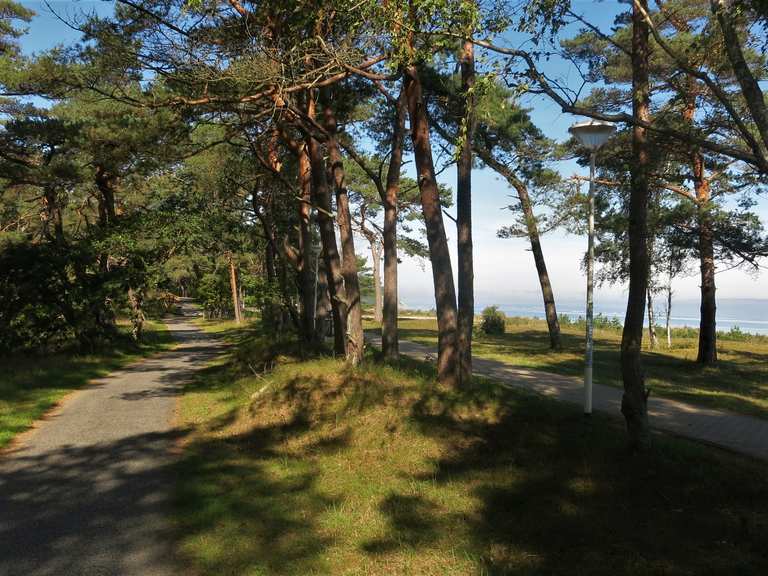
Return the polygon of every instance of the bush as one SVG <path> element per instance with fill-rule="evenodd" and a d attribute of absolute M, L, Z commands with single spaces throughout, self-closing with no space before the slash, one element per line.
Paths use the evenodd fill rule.
<path fill-rule="evenodd" d="M 74 340 L 83 350 L 90 351 L 101 341 L 105 341 L 116 334 L 110 297 L 111 275 L 92 266 L 93 256 L 86 247 L 72 243 L 60 247 L 46 243 L 33 243 L 22 238 L 0 237 L 0 343 L 0 354 L 21 350 L 56 349 Z"/>
<path fill-rule="evenodd" d="M 506 316 L 496 305 L 485 308 L 482 312 L 482 320 L 480 328 L 484 334 L 495 335 L 504 334 L 505 330 Z"/>

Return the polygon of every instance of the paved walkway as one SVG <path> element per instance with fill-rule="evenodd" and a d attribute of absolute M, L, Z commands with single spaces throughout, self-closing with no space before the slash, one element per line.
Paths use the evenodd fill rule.
<path fill-rule="evenodd" d="M 649 416 L 652 428 L 719 446 L 755 457 L 768 460 L 768 421 L 744 415 L 702 407 L 652 395 L 649 399 Z M 531 391 L 567 402 L 583 405 L 583 381 L 579 378 L 520 368 L 498 361 L 473 357 L 473 369 L 475 373 L 493 378 L 511 386 Z M 593 385 L 593 410 L 616 415 L 620 414 L 622 390 L 604 385 Z M 400 340 L 400 353 L 419 360 L 436 356 L 436 348 L 408 341 Z M 380 348 L 380 335 L 366 334 L 367 341 Z"/>
<path fill-rule="evenodd" d="M 221 350 L 221 344 L 214 342 L 183 317 L 171 319 L 167 322 L 180 346 L 120 370 L 69 396 L 60 408 L 39 423 L 36 429 L 23 435 L 10 453 L 0 454 L 0 576 L 134 576 L 167 576 L 175 573 L 168 505 L 172 482 L 173 445 L 184 432 L 172 427 L 180 385 Z M 185 314 L 193 310 L 185 304 Z"/>

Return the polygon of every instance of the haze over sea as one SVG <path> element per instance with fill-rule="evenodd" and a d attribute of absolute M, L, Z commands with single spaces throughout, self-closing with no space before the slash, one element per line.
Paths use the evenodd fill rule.
<path fill-rule="evenodd" d="M 724 299 L 717 301 L 717 330 L 728 331 L 736 327 L 745 332 L 768 335 L 768 299 Z M 521 299 L 513 302 L 477 300 L 475 309 L 478 314 L 487 306 L 496 305 L 508 316 L 521 317 L 544 318 L 543 304 L 541 300 L 535 301 L 526 295 L 525 299 Z M 699 301 L 691 299 L 673 300 L 672 306 L 671 325 L 675 327 L 686 327 L 699 328 Z M 626 301 L 614 298 L 595 300 L 595 313 L 611 318 L 616 318 L 623 322 Z M 556 302 L 558 314 L 565 314 L 574 319 L 585 315 L 585 304 L 581 299 L 563 298 Z M 404 309 L 417 310 L 429 310 L 434 308 L 434 301 L 412 301 L 406 300 L 400 304 Z M 657 325 L 665 325 L 665 302 L 660 298 L 654 302 Z"/>

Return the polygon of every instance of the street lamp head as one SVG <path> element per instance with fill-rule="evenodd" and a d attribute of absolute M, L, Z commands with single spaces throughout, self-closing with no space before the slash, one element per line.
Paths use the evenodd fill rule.
<path fill-rule="evenodd" d="M 569 128 L 569 132 L 585 147 L 592 151 L 599 149 L 615 133 L 616 129 L 615 125 L 609 122 L 597 120 L 589 120 L 576 123 Z"/>

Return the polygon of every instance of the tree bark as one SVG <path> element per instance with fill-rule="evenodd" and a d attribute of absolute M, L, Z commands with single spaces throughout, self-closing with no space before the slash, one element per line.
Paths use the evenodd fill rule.
<path fill-rule="evenodd" d="M 95 173 L 95 184 L 100 193 L 99 210 L 100 223 L 104 228 L 114 224 L 116 220 L 115 191 L 115 182 L 116 178 L 103 169 L 101 166 L 97 166 Z"/>
<path fill-rule="evenodd" d="M 632 135 L 633 161 L 631 168 L 631 184 L 629 214 L 629 292 L 621 345 L 621 366 L 624 390 L 621 409 L 627 424 L 629 443 L 632 450 L 644 450 L 650 443 L 647 408 L 647 395 L 641 361 L 641 353 L 646 295 L 648 287 L 647 218 L 649 191 L 649 148 L 646 128 L 635 123 Z M 635 120 L 646 123 L 650 120 L 649 53 L 649 29 L 637 4 L 647 11 L 647 0 L 637 0 L 633 5 L 632 16 L 633 27 L 632 42 L 633 114 Z"/>
<path fill-rule="evenodd" d="M 474 316 L 474 282 L 471 197 L 472 193 L 472 147 L 474 127 L 473 99 L 472 92 L 475 80 L 474 44 L 470 41 L 464 41 L 462 48 L 460 59 L 464 116 L 464 126 L 459 157 L 457 161 L 457 220 L 458 292 L 458 377 L 460 386 L 470 382 L 472 374 L 472 335 Z"/>
<path fill-rule="evenodd" d="M 374 320 L 381 323 L 383 316 L 382 312 L 383 302 L 383 298 L 381 282 L 381 255 L 382 249 L 378 238 L 374 236 L 368 239 L 370 244 L 372 259 L 375 300 L 374 307 Z"/>
<path fill-rule="evenodd" d="M 704 164 L 702 156 L 698 150 L 693 150 L 692 155 L 693 178 L 696 197 L 696 205 L 700 267 L 700 288 L 701 292 L 699 337 L 697 362 L 706 365 L 714 364 L 717 360 L 716 303 L 716 296 L 713 225 L 710 210 L 710 187 L 708 179 L 704 176 Z"/>
<path fill-rule="evenodd" d="M 315 273 L 313 263 L 311 227 L 310 217 L 311 213 L 312 178 L 310 160 L 306 145 L 300 145 L 298 152 L 298 179 L 301 196 L 298 204 L 299 226 L 299 240 L 298 261 L 299 287 L 301 306 L 302 339 L 308 343 L 313 341 L 315 337 Z"/>
<path fill-rule="evenodd" d="M 328 276 L 328 288 L 332 311 L 334 331 L 334 350 L 336 354 L 346 356 L 346 341 L 347 307 L 346 296 L 340 258 L 337 245 L 325 164 L 319 142 L 310 135 L 307 135 L 307 143 L 311 166 L 314 199 L 318 210 L 318 221 L 326 268 Z M 308 95 L 307 115 L 314 120 L 315 114 L 315 103 L 313 98 Z"/>
<path fill-rule="evenodd" d="M 337 127 L 336 118 L 330 105 L 326 105 L 324 109 L 324 127 L 329 135 L 326 144 L 329 156 L 330 169 L 333 179 L 336 198 L 337 214 L 337 220 L 342 249 L 342 269 L 347 305 L 347 349 L 346 358 L 351 365 L 356 366 L 362 361 L 364 350 L 364 335 L 362 325 L 362 308 L 357 267 L 357 263 L 348 194 L 345 182 L 345 175 L 343 163 L 336 138 Z"/>
<path fill-rule="evenodd" d="M 672 345 L 671 328 L 671 320 L 672 298 L 673 294 L 672 287 L 672 266 L 670 263 L 670 272 L 668 278 L 667 288 L 666 317 L 666 328 L 667 348 L 671 349 Z"/>
<path fill-rule="evenodd" d="M 649 325 L 649 339 L 650 347 L 652 350 L 657 348 L 658 342 L 655 327 L 655 317 L 654 310 L 652 289 L 649 287 L 647 294 L 648 319 Z"/>
<path fill-rule="evenodd" d="M 411 136 L 414 152 L 423 216 L 425 224 L 430 255 L 435 295 L 438 330 L 438 356 L 437 369 L 439 382 L 448 386 L 455 387 L 459 384 L 457 372 L 458 359 L 456 295 L 449 250 L 444 225 L 441 205 L 431 149 L 429 124 L 423 99 L 420 78 L 417 68 L 412 65 L 405 68 L 405 89 L 411 128 Z"/>
<path fill-rule="evenodd" d="M 381 199 L 384 207 L 383 239 L 384 255 L 384 276 L 383 315 L 381 332 L 382 336 L 382 352 L 385 360 L 389 362 L 397 362 L 399 358 L 398 317 L 398 269 L 397 236 L 398 200 L 405 131 L 405 123 L 407 112 L 406 90 L 402 88 L 397 101 L 393 123 L 393 130 L 390 160 L 387 173 L 385 193 Z"/>
<path fill-rule="evenodd" d="M 329 317 L 332 313 L 330 299 L 328 289 L 328 277 L 324 258 L 322 254 L 318 256 L 317 269 L 317 286 L 315 324 L 315 337 L 318 342 L 323 343 L 328 333 L 328 321 Z"/>
<path fill-rule="evenodd" d="M 761 139 L 764 148 L 768 148 L 768 109 L 765 98 L 758 81 L 752 73 L 744 56 L 736 27 L 733 21 L 734 2 L 726 0 L 711 0 L 711 8 L 719 23 L 724 39 L 725 51 L 740 87 L 741 91 Z"/>
<path fill-rule="evenodd" d="M 132 337 L 135 342 L 141 342 L 143 337 L 143 325 L 145 318 L 143 310 L 143 290 L 135 290 L 129 286 L 128 291 L 128 299 L 131 310 Z"/>
<path fill-rule="evenodd" d="M 717 350 L 716 343 L 717 339 L 716 324 L 716 297 L 714 251 L 714 246 L 712 226 L 708 203 L 698 203 L 697 209 L 699 224 L 699 246 L 701 281 L 701 288 L 700 323 L 697 362 L 708 366 L 717 362 Z"/>
<path fill-rule="evenodd" d="M 550 340 L 550 348 L 557 351 L 562 350 L 561 336 L 559 322 L 554 295 L 541 245 L 537 222 L 533 210 L 532 203 L 526 185 L 505 165 L 499 161 L 486 149 L 475 147 L 475 151 L 484 163 L 505 178 L 510 185 L 514 187 L 519 198 L 525 221 L 527 234 L 529 239 L 536 267 L 543 299 Z"/>
<path fill-rule="evenodd" d="M 240 305 L 239 295 L 236 270 L 231 252 L 227 254 L 231 290 L 234 314 L 234 318 L 237 324 L 242 324 L 242 315 Z"/>
<path fill-rule="evenodd" d="M 689 150 L 690 163 L 695 194 L 697 227 L 698 231 L 698 249 L 700 265 L 700 321 L 697 362 L 706 365 L 717 362 L 716 340 L 716 294 L 714 248 L 714 236 L 710 212 L 710 202 L 711 198 L 709 181 L 705 174 L 704 158 L 700 148 L 692 145 Z M 688 98 L 683 113 L 683 118 L 686 123 L 693 126 L 696 104 L 696 83 L 691 80 Z"/>

